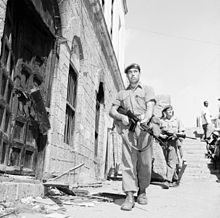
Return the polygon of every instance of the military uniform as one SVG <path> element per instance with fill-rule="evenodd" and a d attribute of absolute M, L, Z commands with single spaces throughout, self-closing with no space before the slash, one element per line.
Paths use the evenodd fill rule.
<path fill-rule="evenodd" d="M 178 177 L 176 173 L 176 167 L 179 162 L 177 150 L 180 145 L 180 151 L 182 150 L 181 147 L 181 143 L 182 145 L 181 139 L 173 139 L 166 141 L 167 145 L 164 149 L 164 152 L 167 163 L 167 171 L 166 178 L 167 176 L 167 181 L 171 182 L 178 179 Z M 182 124 L 177 118 L 173 116 L 171 119 L 163 118 L 161 120 L 161 132 L 165 131 L 171 133 L 176 133 L 183 132 L 184 130 L 184 128 Z"/>
<path fill-rule="evenodd" d="M 122 187 L 124 192 L 136 192 L 141 189 L 141 190 L 145 189 L 149 186 L 151 178 L 152 158 L 152 146 L 153 142 L 152 137 L 147 132 L 142 130 L 137 126 L 134 132 L 129 131 L 129 126 L 124 126 L 120 121 L 120 133 L 122 137 L 123 141 L 122 154 Z M 146 103 L 149 101 L 155 101 L 155 96 L 154 92 L 152 88 L 148 86 L 144 86 L 139 83 L 133 90 L 129 85 L 126 90 L 121 90 L 118 94 L 112 105 L 121 106 L 125 109 L 129 110 L 140 119 L 144 119 L 147 108 L 146 107 Z M 139 149 L 143 148 L 147 145 L 147 149 L 141 152 L 136 150 L 131 146 L 135 146 Z"/>

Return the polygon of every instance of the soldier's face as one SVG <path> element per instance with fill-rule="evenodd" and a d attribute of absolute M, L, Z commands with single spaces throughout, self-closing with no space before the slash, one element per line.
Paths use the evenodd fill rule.
<path fill-rule="evenodd" d="M 204 106 L 208 107 L 208 102 L 204 102 Z"/>
<path fill-rule="evenodd" d="M 173 115 L 173 110 L 171 109 L 167 109 L 165 113 L 167 118 L 171 118 Z"/>
<path fill-rule="evenodd" d="M 129 69 L 127 73 L 127 77 L 130 83 L 131 84 L 135 84 L 139 82 L 140 78 L 140 71 L 139 70 L 135 68 L 130 68 L 132 69 Z"/>

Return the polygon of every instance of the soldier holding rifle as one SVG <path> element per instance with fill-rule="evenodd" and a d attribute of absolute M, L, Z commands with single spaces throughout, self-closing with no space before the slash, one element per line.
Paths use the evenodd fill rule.
<path fill-rule="evenodd" d="M 126 194 L 126 198 L 121 207 L 122 210 L 132 210 L 135 204 L 134 199 L 134 195 L 137 191 L 137 202 L 140 204 L 147 204 L 146 190 L 150 183 L 151 178 L 152 160 L 152 147 L 153 143 L 152 136 L 148 132 L 143 130 L 139 125 L 148 125 L 152 117 L 155 103 L 155 95 L 153 89 L 148 86 L 143 86 L 140 81 L 141 70 L 139 64 L 130 64 L 125 70 L 129 82 L 129 86 L 124 90 L 120 90 L 110 110 L 110 116 L 118 121 L 123 142 L 122 155 L 122 186 L 123 190 Z M 118 110 L 120 106 L 126 110 L 131 112 L 139 119 L 138 125 L 131 129 L 129 119 L 125 114 L 121 114 Z"/>
<path fill-rule="evenodd" d="M 178 165 L 181 165 L 181 161 L 183 157 L 182 148 L 182 139 L 186 137 L 184 133 L 184 128 L 181 122 L 174 115 L 173 107 L 171 105 L 167 105 L 162 111 L 163 115 L 161 119 L 161 131 L 160 138 L 164 140 L 166 142 L 166 146 L 162 146 L 164 151 L 165 158 L 167 163 L 167 170 L 166 177 L 169 188 L 175 186 L 177 181 L 178 181 L 177 168 Z"/>

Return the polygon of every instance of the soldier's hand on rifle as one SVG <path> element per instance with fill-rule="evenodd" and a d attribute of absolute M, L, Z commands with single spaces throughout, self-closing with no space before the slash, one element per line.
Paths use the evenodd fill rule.
<path fill-rule="evenodd" d="M 129 125 L 129 118 L 126 116 L 121 114 L 121 120 L 124 126 L 125 124 L 125 126 Z"/>
<path fill-rule="evenodd" d="M 168 137 L 168 136 L 164 134 L 160 134 L 160 138 L 165 139 L 169 138 Z"/>
<path fill-rule="evenodd" d="M 150 119 L 149 119 L 145 117 L 145 118 L 140 120 L 140 124 L 143 124 L 147 126 L 149 122 Z"/>
<path fill-rule="evenodd" d="M 170 135 L 170 139 L 172 140 L 175 140 L 179 138 L 177 136 L 174 132 L 171 137 Z"/>
<path fill-rule="evenodd" d="M 140 127 L 141 125 L 146 127 L 147 128 L 151 128 L 149 124 L 149 122 L 150 118 L 149 120 L 146 116 L 145 118 L 140 120 L 140 122 L 138 122 Z"/>
<path fill-rule="evenodd" d="M 137 123 L 138 125 L 141 129 L 145 129 L 152 130 L 151 126 L 147 124 L 149 123 L 147 122 L 143 120 L 144 121 L 141 121 Z"/>

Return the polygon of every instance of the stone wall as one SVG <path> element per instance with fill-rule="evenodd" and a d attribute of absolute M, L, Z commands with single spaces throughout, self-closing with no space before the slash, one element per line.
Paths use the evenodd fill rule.
<path fill-rule="evenodd" d="M 104 177 L 105 158 L 107 139 L 107 128 L 111 128 L 112 124 L 112 120 L 108 115 L 111 103 L 117 92 L 119 87 L 123 87 L 123 84 L 117 63 L 113 63 L 113 57 L 109 55 L 114 53 L 106 48 L 105 43 L 101 42 L 99 38 L 110 39 L 106 36 L 106 31 L 100 32 L 99 24 L 100 20 L 96 20 L 91 1 L 69 0 L 58 1 L 61 24 L 61 29 L 57 39 L 56 64 L 53 81 L 50 107 L 49 109 L 51 128 L 48 135 L 48 144 L 46 150 L 44 169 L 44 178 L 46 178 L 63 173 L 64 171 L 68 170 L 81 163 L 86 163 L 81 167 L 70 175 L 62 177 L 61 180 L 69 183 L 93 181 Z M 78 74 L 78 83 L 75 127 L 73 147 L 64 143 L 64 133 L 68 76 L 70 63 Z M 104 103 L 101 108 L 100 124 L 99 131 L 99 141 L 98 154 L 96 158 L 94 157 L 95 127 L 96 96 L 101 81 L 104 87 Z M 3 33 L 6 10 L 7 0 L 0 0 L 0 32 L 1 38 Z M 83 58 L 73 54 L 73 40 L 75 36 L 80 40 Z"/>
<path fill-rule="evenodd" d="M 23 183 L 17 182 L 1 182 L 0 185 L 0 191 L 1 189 L 0 196 L 0 202 L 5 201 L 16 201 L 22 198 L 26 198 L 28 196 L 36 197 L 40 196 L 43 197 L 44 193 L 44 189 L 43 185 L 39 183 L 37 184 L 33 184 L 29 182 L 21 182 Z"/>
<path fill-rule="evenodd" d="M 85 6 L 82 1 L 65 0 L 60 5 L 60 13 L 62 25 L 62 35 L 66 41 L 60 44 L 59 58 L 53 84 L 51 108 L 51 128 L 49 136 L 49 143 L 46 154 L 45 171 L 45 176 L 50 175 L 58 175 L 67 170 L 81 163 L 85 163 L 85 165 L 73 172 L 73 174 L 62 177 L 60 180 L 73 183 L 77 182 L 81 183 L 93 181 L 104 177 L 105 158 L 107 139 L 107 128 L 112 126 L 112 121 L 108 115 L 112 100 L 117 91 L 115 83 L 112 76 L 111 67 L 117 68 L 117 66 L 110 66 L 107 62 L 106 57 L 103 52 L 103 48 L 97 35 L 97 30 L 93 20 L 91 14 Z M 74 145 L 70 146 L 64 143 L 65 114 L 68 76 L 70 62 L 74 67 L 78 74 L 78 82 L 77 99 L 74 141 Z M 94 157 L 95 139 L 95 123 L 96 101 L 96 93 L 98 90 L 100 82 L 104 83 L 104 103 L 101 108 L 98 155 L 96 158 Z M 71 55 L 72 40 L 75 35 L 81 40 L 83 59 L 79 60 Z M 77 65 L 78 61 L 81 64 Z"/>
<path fill-rule="evenodd" d="M 105 163 L 107 140 L 107 129 L 112 127 L 112 120 L 108 115 L 111 105 L 111 103 L 119 88 L 123 88 L 123 84 L 119 69 L 115 58 L 111 56 L 114 52 L 110 51 L 112 49 L 105 46 L 111 44 L 102 41 L 108 38 L 106 31 L 100 32 L 99 21 L 97 21 L 91 5 L 84 5 L 84 3 L 90 4 L 90 1 L 70 0 L 58 1 L 61 24 L 59 34 L 55 36 L 57 44 L 55 67 L 52 86 L 50 107 L 48 109 L 51 128 L 48 133 L 48 140 L 45 154 L 43 175 L 43 179 L 47 179 L 53 176 L 57 176 L 78 165 L 84 162 L 84 165 L 60 178 L 59 181 L 70 184 L 80 184 L 92 182 L 104 178 L 105 174 Z M 64 143 L 64 136 L 66 105 L 67 90 L 69 69 L 70 63 L 78 75 L 77 103 L 75 114 L 75 126 L 73 147 Z M 1 183 L 0 188 L 2 191 L 0 195 L 0 201 L 9 201 L 18 199 L 29 196 L 41 196 L 45 193 L 41 181 L 31 183 L 27 181 L 21 182 L 10 182 L 6 181 Z M 100 82 L 104 85 L 104 102 L 101 106 L 101 112 L 99 128 L 98 155 L 94 156 L 95 141 L 96 95 L 98 91 Z M 0 37 L 3 37 L 7 0 L 0 0 Z M 80 45 L 80 55 L 73 54 L 73 41 L 76 37 Z M 0 39 L 0 50 L 2 41 Z"/>

